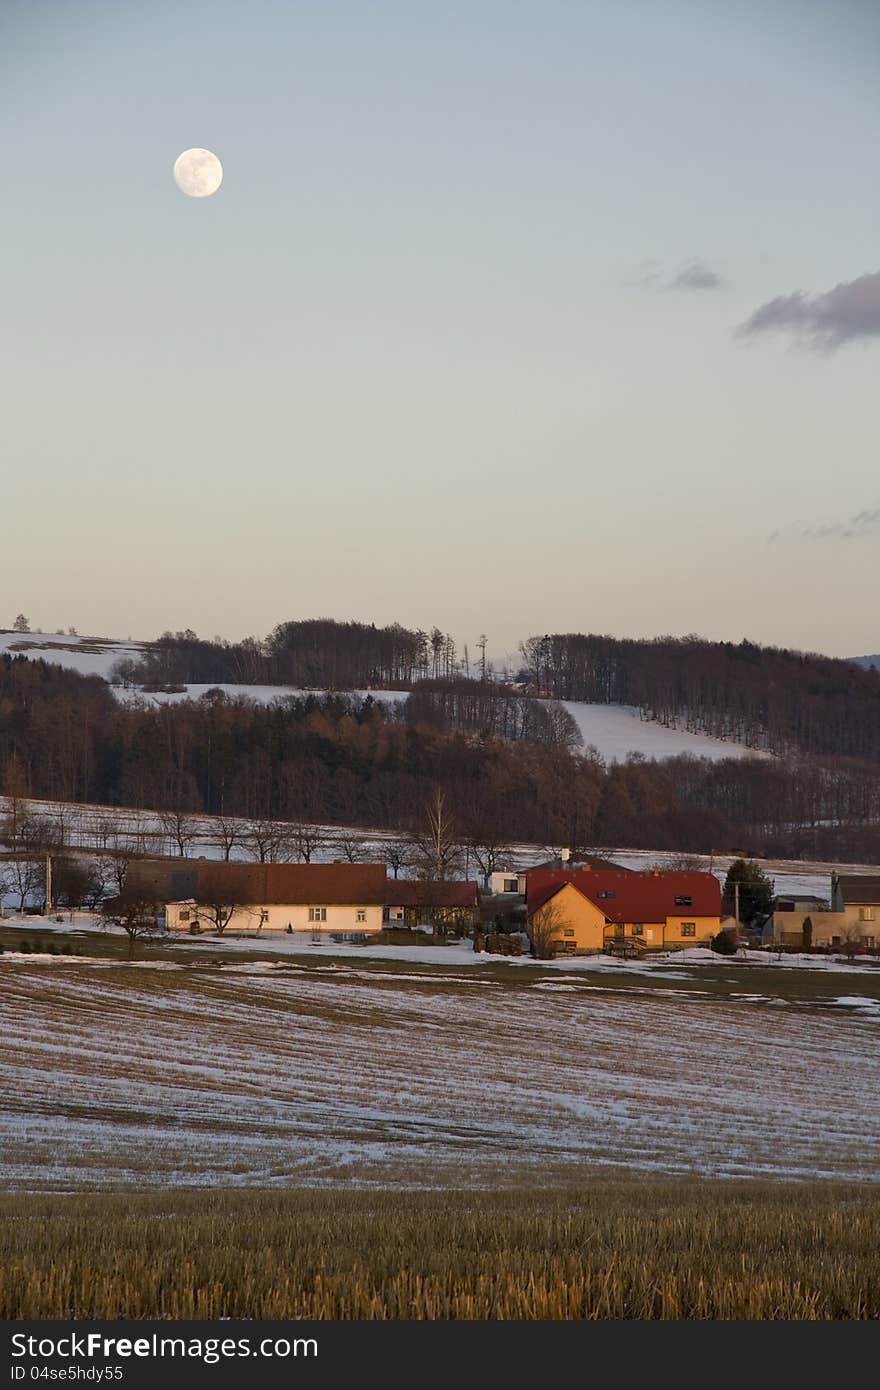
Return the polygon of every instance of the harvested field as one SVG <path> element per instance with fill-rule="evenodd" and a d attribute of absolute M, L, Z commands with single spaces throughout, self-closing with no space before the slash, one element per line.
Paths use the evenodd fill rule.
<path fill-rule="evenodd" d="M 869 1009 L 798 1006 L 758 994 L 722 998 L 682 977 L 662 985 L 639 975 L 628 988 L 524 971 L 516 979 L 470 973 L 367 969 L 345 962 L 215 965 L 1 957 L 0 962 L 0 1134 L 6 1191 L 138 1190 L 187 1186 L 493 1188 L 593 1182 L 601 1174 L 673 1175 L 683 1183 L 701 1176 L 876 1181 L 880 1173 L 880 1031 Z"/>
<path fill-rule="evenodd" d="M 759 1184 L 594 1182 L 587 1189 L 546 1191 L 539 1185 L 513 1192 L 240 1192 L 0 1199 L 0 1318 L 513 1319 L 860 1319 L 880 1317 L 880 1189 Z"/>

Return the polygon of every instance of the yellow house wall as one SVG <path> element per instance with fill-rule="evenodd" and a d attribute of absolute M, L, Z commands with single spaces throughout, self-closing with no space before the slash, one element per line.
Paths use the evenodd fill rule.
<path fill-rule="evenodd" d="M 615 923 L 610 923 L 605 926 L 605 941 L 609 942 L 623 938 L 627 940 L 631 939 L 648 947 L 658 947 L 663 944 L 664 934 L 664 923 L 658 923 L 642 922 L 643 931 L 637 934 L 634 930 L 634 923 L 619 924 Z"/>
<path fill-rule="evenodd" d="M 575 951 L 598 951 L 602 949 L 604 932 L 604 914 L 569 883 L 550 900 L 549 906 L 556 906 L 566 919 L 565 925 L 574 932 L 574 936 L 567 936 L 561 931 L 553 937 L 558 949 L 571 949 L 573 945 Z"/>
<path fill-rule="evenodd" d="M 297 905 L 269 905 L 262 909 L 260 905 L 237 908 L 225 929 L 226 933 L 285 932 L 289 923 L 295 933 L 311 933 L 350 932 L 373 934 L 382 931 L 383 909 L 381 905 L 332 905 L 315 903 L 315 907 L 326 906 L 327 918 L 326 922 L 309 922 L 309 906 Z M 171 903 L 166 906 L 167 930 L 188 932 L 198 910 L 190 903 Z M 198 915 L 202 931 L 214 930 L 208 915 L 202 910 Z M 180 921 L 180 912 L 190 912 L 189 920 Z M 358 910 L 365 912 L 365 921 L 357 921 Z M 261 910 L 267 914 L 266 920 L 260 926 Z"/>
<path fill-rule="evenodd" d="M 864 942 L 873 938 L 873 944 L 880 943 L 880 908 L 875 910 L 876 921 L 861 921 L 858 907 L 850 907 L 841 912 L 776 912 L 773 918 L 773 939 L 789 945 L 800 945 L 802 941 L 803 922 L 809 916 L 812 923 L 811 946 L 830 946 L 834 938 L 839 938 L 841 944 L 849 942 Z"/>
<path fill-rule="evenodd" d="M 664 922 L 642 922 L 642 932 L 636 934 L 633 923 L 616 924 L 612 922 L 605 927 L 605 942 L 622 939 L 639 941 L 648 949 L 661 947 L 667 945 L 683 945 L 703 943 L 718 932 L 720 923 L 719 918 L 691 917 L 684 915 L 680 917 L 669 918 Z M 695 936 L 683 936 L 681 930 L 682 921 L 695 923 Z"/>
<path fill-rule="evenodd" d="M 701 917 L 684 914 L 682 916 L 668 917 L 665 924 L 664 945 L 683 945 L 704 944 L 720 930 L 720 917 Z M 682 922 L 693 922 L 696 928 L 694 936 L 683 936 L 681 930 Z"/>

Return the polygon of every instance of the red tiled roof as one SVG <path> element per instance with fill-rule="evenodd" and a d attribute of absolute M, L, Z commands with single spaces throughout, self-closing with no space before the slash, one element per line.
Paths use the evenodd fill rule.
<path fill-rule="evenodd" d="M 721 917 L 721 885 L 714 875 L 704 872 L 562 871 L 538 870 L 527 874 L 527 908 L 530 916 L 536 908 L 532 905 L 547 888 L 570 882 L 613 922 L 664 922 L 668 916 Z M 676 897 L 690 900 L 676 904 Z"/>
<path fill-rule="evenodd" d="M 388 880 L 386 890 L 386 900 L 389 906 L 414 907 L 474 908 L 478 901 L 478 884 L 472 881 L 408 880 Z"/>
<path fill-rule="evenodd" d="M 527 914 L 530 918 L 566 886 L 564 882 L 544 884 L 543 888 L 539 888 L 528 898 L 527 909 Z"/>
<path fill-rule="evenodd" d="M 384 864 L 317 864 L 245 863 L 199 860 L 197 865 L 195 898 L 206 902 L 214 895 L 234 895 L 234 900 L 251 905 L 289 904 L 294 905 L 383 905 L 386 897 L 386 870 Z"/>

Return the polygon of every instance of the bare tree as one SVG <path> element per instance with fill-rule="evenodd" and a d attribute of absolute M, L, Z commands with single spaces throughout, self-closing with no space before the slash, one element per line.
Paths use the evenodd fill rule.
<path fill-rule="evenodd" d="M 258 817 L 250 822 L 242 834 L 242 844 L 254 858 L 263 863 L 289 862 L 293 854 L 295 846 L 295 835 L 287 825 Z"/>
<path fill-rule="evenodd" d="M 557 944 L 561 944 L 565 930 L 571 928 L 571 921 L 559 904 L 551 899 L 532 915 L 529 925 L 532 955 L 537 959 L 551 959 L 555 956 Z"/>
<path fill-rule="evenodd" d="M 26 803 L 11 798 L 11 811 L 2 835 L 11 853 L 10 867 L 11 891 L 15 892 L 19 900 L 19 911 L 23 912 L 28 898 L 34 899 L 45 894 L 45 871 L 47 854 L 54 844 L 55 828 L 43 818 L 33 814 Z"/>
<path fill-rule="evenodd" d="M 13 890 L 14 886 L 12 872 L 12 865 L 8 862 L 0 861 L 0 915 L 2 915 L 2 903 L 5 896 Z"/>
<path fill-rule="evenodd" d="M 485 828 L 468 837 L 467 845 L 479 868 L 484 880 L 484 886 L 488 888 L 491 875 L 502 865 L 511 859 L 511 851 L 501 837 L 492 836 Z"/>
<path fill-rule="evenodd" d="M 309 824 L 297 823 L 292 826 L 290 831 L 293 846 L 298 860 L 308 864 L 317 853 L 326 844 L 326 837 L 319 827 Z"/>
<path fill-rule="evenodd" d="M 45 891 L 45 864 L 43 860 L 18 856 L 11 864 L 11 881 L 10 890 L 18 896 L 18 911 L 23 912 L 28 898 L 35 899 Z"/>
<path fill-rule="evenodd" d="M 223 852 L 223 861 L 230 861 L 233 848 L 244 845 L 244 832 L 240 821 L 223 816 L 215 818 L 216 838 Z"/>
<path fill-rule="evenodd" d="M 389 841 L 386 845 L 384 855 L 386 863 L 392 870 L 394 879 L 398 878 L 400 870 L 409 867 L 411 863 L 411 847 L 401 841 Z"/>
<path fill-rule="evenodd" d="M 128 821 L 125 831 L 127 848 L 134 853 L 143 855 L 147 853 L 147 840 L 151 833 L 150 823 L 144 815 L 137 813 Z"/>
<path fill-rule="evenodd" d="M 197 837 L 200 829 L 198 821 L 190 815 L 182 811 L 176 810 L 161 813 L 159 817 L 160 824 L 167 838 L 178 851 L 180 857 L 186 857 Z"/>
<path fill-rule="evenodd" d="M 147 940 L 163 934 L 164 930 L 159 920 L 160 904 L 135 891 L 124 892 L 116 897 L 105 902 L 102 908 L 102 914 L 105 926 L 118 926 L 125 931 L 129 939 L 129 956 L 133 953 L 135 942 L 140 939 Z"/>
<path fill-rule="evenodd" d="M 99 851 L 106 849 L 114 828 L 118 831 L 118 824 L 109 817 L 98 813 L 93 815 L 82 818 L 80 823 L 82 844 L 87 844 Z"/>
<path fill-rule="evenodd" d="M 97 912 L 112 885 L 118 895 L 124 887 L 124 873 L 121 885 L 117 880 L 115 857 L 109 854 L 92 855 L 89 867 L 89 886 L 84 902 L 92 912 Z"/>
<path fill-rule="evenodd" d="M 206 916 L 219 936 L 222 935 L 235 913 L 250 906 L 235 885 L 220 878 L 214 879 L 214 875 L 209 875 L 205 886 L 201 887 L 196 900 L 200 916 Z"/>
<path fill-rule="evenodd" d="M 412 836 L 416 864 L 421 876 L 427 879 L 443 880 L 452 876 L 461 865 L 462 847 L 454 821 L 449 810 L 445 792 L 438 788 L 427 807 L 424 826 Z"/>
<path fill-rule="evenodd" d="M 351 864 L 360 862 L 363 854 L 364 846 L 363 840 L 359 837 L 350 833 L 344 833 L 333 842 L 341 850 L 344 860 Z"/>
<path fill-rule="evenodd" d="M 118 895 L 124 893 L 131 856 L 125 841 L 121 839 L 103 858 L 108 862 L 108 882 Z"/>
<path fill-rule="evenodd" d="M 72 918 L 76 909 L 81 908 L 93 893 L 93 868 L 79 859 L 68 855 L 52 856 L 52 883 L 54 903 L 68 909 Z M 47 903 L 47 910 L 52 905 Z"/>

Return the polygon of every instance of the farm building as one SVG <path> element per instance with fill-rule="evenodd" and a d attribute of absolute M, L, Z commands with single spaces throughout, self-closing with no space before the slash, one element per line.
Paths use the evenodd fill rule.
<path fill-rule="evenodd" d="M 867 950 L 875 949 L 880 941 L 880 875 L 841 875 L 833 874 L 832 879 L 832 910 L 812 909 L 807 902 L 777 900 L 767 934 L 768 939 L 777 944 L 807 949 L 811 947 L 861 947 Z"/>
<path fill-rule="evenodd" d="M 381 931 L 386 892 L 385 864 L 311 864 L 239 863 L 196 860 L 190 881 L 191 891 L 181 898 L 166 901 L 166 921 L 169 931 L 226 930 L 233 932 L 291 932 L 315 941 L 325 939 L 360 940 Z"/>
<path fill-rule="evenodd" d="M 388 881 L 385 920 L 387 924 L 411 927 L 424 925 L 465 930 L 471 928 L 478 920 L 478 884 L 474 881 L 433 880 L 408 880 L 399 879 Z"/>

